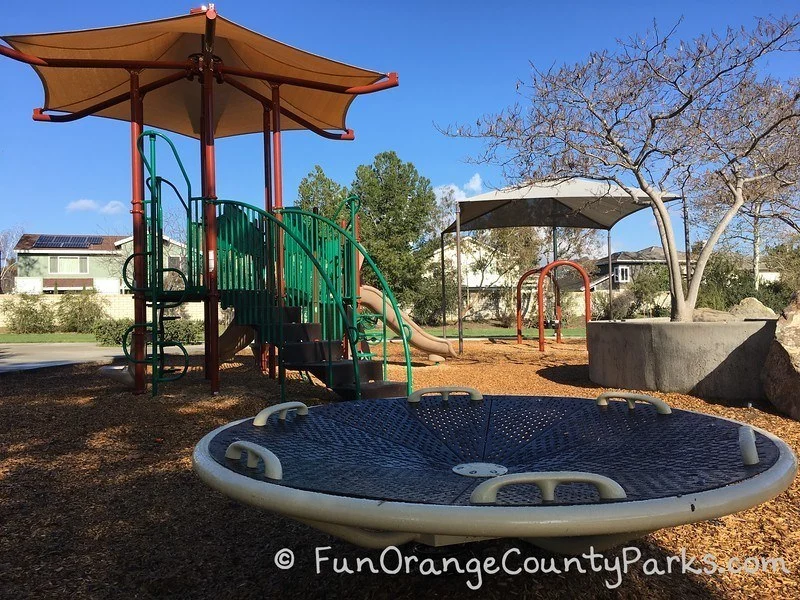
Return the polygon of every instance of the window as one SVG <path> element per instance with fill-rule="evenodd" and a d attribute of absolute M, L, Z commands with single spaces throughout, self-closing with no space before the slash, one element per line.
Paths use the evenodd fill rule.
<path fill-rule="evenodd" d="M 50 274 L 88 274 L 88 257 L 70 256 L 51 256 L 49 259 L 49 266 Z"/>
<path fill-rule="evenodd" d="M 628 283 L 630 280 L 630 267 L 626 266 L 616 266 L 613 271 L 613 281 L 617 283 Z"/>

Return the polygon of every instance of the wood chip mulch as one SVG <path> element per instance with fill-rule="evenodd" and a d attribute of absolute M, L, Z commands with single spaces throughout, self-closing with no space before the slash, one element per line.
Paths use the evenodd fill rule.
<path fill-rule="evenodd" d="M 279 398 L 279 386 L 253 369 L 251 356 L 241 356 L 222 371 L 222 394 L 211 397 L 198 365 L 180 382 L 165 384 L 160 397 L 136 396 L 97 374 L 97 365 L 79 365 L 0 375 L 0 598 L 322 598 L 416 599 L 420 597 L 500 599 L 515 598 L 800 598 L 800 483 L 795 482 L 786 493 L 759 507 L 713 521 L 662 530 L 630 544 L 643 555 L 613 590 L 614 573 L 586 572 L 483 575 L 480 590 L 469 589 L 478 580 L 471 573 L 436 575 L 409 574 L 335 573 L 330 562 L 315 572 L 314 549 L 330 545 L 329 556 L 354 562 L 367 556 L 377 563 L 381 552 L 353 547 L 296 522 L 234 502 L 202 484 L 192 471 L 190 457 L 194 444 L 213 427 L 251 415 Z M 463 357 L 438 365 L 415 353 L 414 387 L 449 384 L 473 385 L 485 393 L 556 395 L 592 397 L 602 390 L 589 381 L 586 351 L 580 341 L 550 345 L 543 355 L 532 344 L 466 342 Z M 800 453 L 800 423 L 778 415 L 766 404 L 751 407 L 711 402 L 680 394 L 660 394 L 670 405 L 735 419 L 772 431 Z M 783 558 L 787 572 L 693 574 L 677 572 L 661 575 L 645 575 L 645 559 L 665 569 L 668 557 L 683 553 L 690 557 L 715 556 L 720 564 L 733 557 Z M 518 540 L 480 543 L 444 551 L 418 547 L 404 547 L 403 554 L 426 558 L 457 557 L 464 566 L 469 559 L 501 558 L 509 549 L 517 548 L 522 556 L 548 561 L 554 556 Z M 314 403 L 332 400 L 326 391 L 299 380 L 290 381 L 290 395 Z M 273 557 L 283 547 L 295 551 L 294 568 L 278 570 Z M 610 562 L 622 556 L 620 549 L 603 553 Z M 390 368 L 396 377 L 403 369 L 395 362 Z"/>

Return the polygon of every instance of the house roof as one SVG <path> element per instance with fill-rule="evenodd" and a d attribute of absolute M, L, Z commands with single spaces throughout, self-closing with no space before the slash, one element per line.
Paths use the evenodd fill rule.
<path fill-rule="evenodd" d="M 627 262 L 638 263 L 666 263 L 665 254 L 662 247 L 658 246 L 651 246 L 638 251 L 622 251 L 611 254 L 611 263 Z M 597 265 L 608 265 L 608 257 L 603 257 L 597 260 Z M 681 262 L 685 261 L 685 252 L 678 252 L 678 258 Z"/>
<path fill-rule="evenodd" d="M 186 244 L 180 241 L 176 240 L 165 235 L 161 237 L 170 244 L 181 247 L 185 248 Z M 114 244 L 117 248 L 126 243 L 133 241 L 133 235 L 118 239 Z"/>
<path fill-rule="evenodd" d="M 125 236 L 74 235 L 67 236 L 61 235 L 39 234 L 23 234 L 15 246 L 15 251 L 27 251 L 34 250 L 41 251 L 52 250 L 76 252 L 87 251 L 116 251 L 115 243 L 119 240 L 124 239 Z M 90 242 L 100 241 L 97 243 L 92 243 L 88 244 L 84 247 L 65 247 L 59 239 L 64 237 L 73 238 L 89 238 Z M 41 243 L 51 239 L 57 243 Z"/>

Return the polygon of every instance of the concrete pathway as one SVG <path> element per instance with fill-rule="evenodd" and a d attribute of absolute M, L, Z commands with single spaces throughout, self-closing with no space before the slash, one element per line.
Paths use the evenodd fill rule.
<path fill-rule="evenodd" d="M 102 347 L 92 343 L 5 343 L 0 345 L 0 373 L 11 372 L 47 367 L 90 362 L 111 363 L 113 359 L 124 356 L 120 347 Z M 187 346 L 190 354 L 202 354 L 202 346 Z"/>

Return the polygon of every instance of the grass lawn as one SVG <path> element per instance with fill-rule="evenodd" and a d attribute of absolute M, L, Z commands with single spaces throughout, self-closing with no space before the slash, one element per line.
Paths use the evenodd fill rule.
<path fill-rule="evenodd" d="M 70 333 L 54 333 L 32 334 L 22 334 L 6 333 L 0 333 L 0 343 L 64 343 L 87 342 L 96 342 L 94 334 Z"/>

